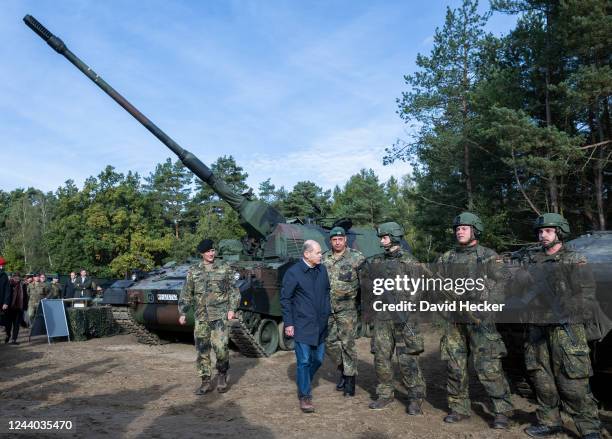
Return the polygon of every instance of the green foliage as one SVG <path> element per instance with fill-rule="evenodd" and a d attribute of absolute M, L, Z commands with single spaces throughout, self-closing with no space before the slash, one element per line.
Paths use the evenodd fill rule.
<path fill-rule="evenodd" d="M 329 212 L 331 205 L 330 201 L 331 191 L 325 191 L 314 183 L 310 181 L 300 181 L 294 185 L 292 191 L 288 193 L 280 203 L 280 208 L 285 217 L 289 218 L 293 217 L 304 218 L 320 218 L 324 216 Z"/>
<path fill-rule="evenodd" d="M 459 8 L 448 11 L 442 30 L 436 30 L 433 49 L 429 55 L 417 57 L 417 72 L 405 77 L 408 88 L 398 100 L 400 118 L 416 127 L 415 136 L 407 141 L 400 140 L 387 151 L 386 164 L 398 158 L 414 163 L 413 187 L 405 193 L 414 206 L 403 214 L 418 232 L 414 240 L 416 254 L 427 259 L 454 244 L 449 226 L 451 218 L 462 210 L 471 209 L 482 218 L 487 228 L 482 241 L 500 250 L 513 249 L 533 239 L 529 225 L 538 211 L 559 211 L 569 217 L 576 231 L 605 227 L 610 217 L 610 151 L 612 134 L 609 105 L 612 94 L 612 39 L 609 3 L 603 0 L 498 0 L 491 2 L 494 11 L 519 15 L 516 26 L 507 36 L 496 38 L 483 32 L 481 28 L 489 14 L 477 14 L 474 1 L 464 0 Z"/>
<path fill-rule="evenodd" d="M 379 183 L 378 178 L 372 169 L 362 169 L 358 174 L 351 176 L 342 191 L 334 193 L 333 213 L 335 217 L 350 217 L 355 225 L 368 225 L 373 226 L 384 219 L 391 206 L 385 192 L 384 184 Z"/>
<path fill-rule="evenodd" d="M 146 181 L 145 190 L 150 193 L 153 202 L 157 203 L 161 209 L 161 214 L 166 223 L 174 226 L 175 238 L 179 240 L 179 227 L 191 190 L 190 186 L 193 176 L 190 171 L 186 169 L 182 163 L 178 160 L 173 163 L 169 157 L 163 164 L 158 164 L 155 170 L 150 176 L 145 178 Z"/>

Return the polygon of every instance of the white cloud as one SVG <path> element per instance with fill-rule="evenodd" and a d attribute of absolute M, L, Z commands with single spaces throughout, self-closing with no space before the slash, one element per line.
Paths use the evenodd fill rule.
<path fill-rule="evenodd" d="M 402 135 L 401 123 L 391 124 L 382 124 L 377 121 L 364 126 L 333 133 L 326 137 L 314 141 L 312 145 L 297 149 L 280 156 L 272 157 L 255 154 L 251 159 L 244 162 L 244 168 L 249 172 L 251 185 L 257 188 L 258 183 L 268 178 L 278 187 L 283 186 L 289 190 L 297 181 L 310 180 L 327 189 L 331 189 L 336 185 L 343 186 L 350 177 L 364 168 L 372 168 L 382 183 L 392 176 L 399 178 L 411 172 L 411 166 L 403 162 L 397 162 L 389 166 L 383 166 L 382 161 L 384 150 L 397 136 Z"/>

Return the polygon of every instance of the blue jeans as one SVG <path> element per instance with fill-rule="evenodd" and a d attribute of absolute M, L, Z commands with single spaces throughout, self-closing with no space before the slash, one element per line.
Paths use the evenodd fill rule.
<path fill-rule="evenodd" d="M 295 351 L 297 362 L 297 368 L 296 375 L 297 379 L 298 395 L 300 399 L 311 397 L 311 382 L 316 372 L 322 364 L 325 350 L 325 343 L 322 343 L 317 346 L 313 346 L 295 341 Z"/>

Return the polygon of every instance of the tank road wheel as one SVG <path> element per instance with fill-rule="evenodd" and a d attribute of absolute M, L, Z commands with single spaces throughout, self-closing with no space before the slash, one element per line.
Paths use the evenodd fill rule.
<path fill-rule="evenodd" d="M 274 353 L 278 348 L 279 340 L 279 336 L 276 322 L 272 320 L 268 319 L 263 319 L 260 323 L 256 333 L 255 338 L 257 342 L 261 347 L 266 354 L 268 356 Z"/>
<path fill-rule="evenodd" d="M 294 338 L 285 336 L 284 331 L 284 324 L 282 321 L 278 323 L 279 346 L 281 350 L 289 351 L 294 349 Z"/>

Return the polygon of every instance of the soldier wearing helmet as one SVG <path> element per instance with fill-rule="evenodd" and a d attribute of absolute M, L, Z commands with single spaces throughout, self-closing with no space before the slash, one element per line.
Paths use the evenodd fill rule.
<path fill-rule="evenodd" d="M 506 355 L 505 345 L 493 322 L 472 323 L 452 322 L 446 322 L 445 333 L 441 341 L 441 358 L 447 361 L 447 398 L 450 412 L 443 420 L 448 423 L 456 423 L 470 416 L 471 409 L 468 386 L 468 352 L 472 355 L 476 372 L 491 401 L 495 415 L 492 428 L 507 429 L 509 422 L 508 416 L 513 410 L 509 385 L 502 368 L 501 358 Z M 484 225 L 478 216 L 470 212 L 463 212 L 455 217 L 452 224 L 456 241 L 455 247 L 442 255 L 438 260 L 441 274 L 447 277 L 461 272 L 460 277 L 486 277 L 486 294 L 490 294 L 491 290 L 501 287 L 508 275 L 495 251 L 479 244 L 479 239 L 484 230 Z"/>
<path fill-rule="evenodd" d="M 525 347 L 525 365 L 536 392 L 538 406 L 536 410 L 537 424 L 528 427 L 524 430 L 530 437 L 550 437 L 562 431 L 560 407 L 562 401 L 564 409 L 573 419 L 577 429 L 582 438 L 595 439 L 600 438 L 600 423 L 597 404 L 589 384 L 589 378 L 592 374 L 585 323 L 569 323 L 561 322 L 554 324 L 529 324 Z M 570 235 L 569 223 L 562 215 L 555 213 L 545 213 L 535 220 L 533 227 L 541 247 L 525 255 L 523 262 L 530 264 L 543 264 L 549 268 L 553 264 L 569 264 L 562 270 L 555 270 L 556 275 L 549 280 L 550 289 L 555 295 L 566 296 L 579 291 L 583 298 L 594 297 L 595 285 L 584 255 L 565 246 L 564 242 Z M 572 290 L 565 291 L 570 285 Z"/>
<path fill-rule="evenodd" d="M 417 324 L 406 320 L 398 321 L 387 313 L 376 313 L 373 329 L 375 370 L 378 382 L 376 389 L 377 399 L 368 405 L 370 409 L 379 410 L 384 408 L 392 402 L 394 398 L 393 370 L 392 353 L 396 352 L 403 384 L 408 389 L 409 404 L 406 412 L 411 415 L 422 415 L 422 402 L 426 393 L 426 384 L 417 358 L 424 352 L 424 341 Z M 416 277 L 420 270 L 420 265 L 416 259 L 401 247 L 402 239 L 404 235 L 403 227 L 394 222 L 387 222 L 379 226 L 377 232 L 381 245 L 384 249 L 384 254 L 375 256 L 368 261 L 368 267 L 373 267 L 387 278 L 393 278 L 400 273 Z"/>
<path fill-rule="evenodd" d="M 341 227 L 334 227 L 330 232 L 331 249 L 323 254 L 322 264 L 327 268 L 330 284 L 331 312 L 328 325 L 328 334 L 326 342 L 327 351 L 339 370 L 339 380 L 336 386 L 337 391 L 343 391 L 344 396 L 354 396 L 355 389 L 357 353 L 355 344 L 358 316 L 356 299 L 359 291 L 359 283 L 358 272 L 365 260 L 363 253 L 348 247 L 345 229 Z"/>

